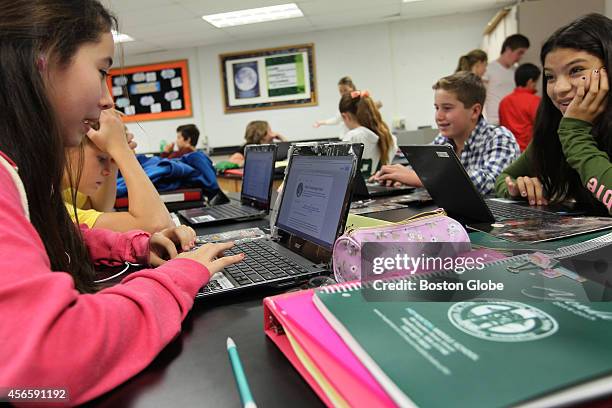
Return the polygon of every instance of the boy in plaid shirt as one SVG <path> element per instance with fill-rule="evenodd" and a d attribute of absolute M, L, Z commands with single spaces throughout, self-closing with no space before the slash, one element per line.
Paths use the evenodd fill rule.
<path fill-rule="evenodd" d="M 440 133 L 431 144 L 451 144 L 478 191 L 484 195 L 491 193 L 494 188 L 496 177 L 519 156 L 520 150 L 513 135 L 508 129 L 489 124 L 483 116 L 482 111 L 486 95 L 486 90 L 480 78 L 471 72 L 459 72 L 441 79 L 433 86 L 434 94 L 435 119 Z M 374 175 L 372 179 L 389 184 L 395 182 L 422 188 L 422 182 L 411 168 L 400 165 L 387 165 Z"/>

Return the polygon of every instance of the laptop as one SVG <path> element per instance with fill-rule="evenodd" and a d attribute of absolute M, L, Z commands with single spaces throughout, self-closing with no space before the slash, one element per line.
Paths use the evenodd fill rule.
<path fill-rule="evenodd" d="M 240 202 L 232 202 L 213 206 L 181 210 L 177 213 L 184 218 L 190 225 L 205 225 L 263 218 L 268 214 L 270 208 L 276 151 L 277 146 L 273 144 L 266 144 L 262 145 L 246 145 L 245 150 L 245 160 Z"/>
<path fill-rule="evenodd" d="M 280 288 L 294 286 L 315 276 L 330 272 L 333 246 L 337 237 L 343 233 L 350 206 L 350 182 L 354 176 L 363 148 L 362 144 L 333 143 L 324 145 L 298 144 L 292 149 L 276 218 L 273 223 L 271 236 L 239 242 L 225 254 L 230 255 L 243 252 L 247 255 L 242 262 L 230 266 L 212 276 L 208 284 L 199 291 L 198 298 L 255 288 L 270 287 Z"/>
<path fill-rule="evenodd" d="M 274 144 L 278 145 L 277 146 L 276 161 L 282 161 L 286 160 L 288 156 L 288 152 L 292 142 L 279 142 Z"/>
<path fill-rule="evenodd" d="M 481 230 L 486 225 L 512 220 L 533 218 L 537 219 L 560 220 L 562 215 L 540 208 L 536 208 L 514 203 L 510 200 L 492 198 L 485 200 L 477 190 L 451 145 L 407 145 L 400 148 L 416 172 L 437 206 L 444 208 L 450 216 L 475 229 Z M 563 215 L 570 215 L 569 212 L 563 211 Z"/>
<path fill-rule="evenodd" d="M 416 188 L 409 186 L 403 186 L 397 187 L 380 185 L 382 184 L 375 182 L 371 183 L 366 181 L 361 172 L 357 172 L 353 181 L 352 187 L 354 200 L 358 200 L 370 198 L 383 197 L 408 194 L 413 192 Z"/>

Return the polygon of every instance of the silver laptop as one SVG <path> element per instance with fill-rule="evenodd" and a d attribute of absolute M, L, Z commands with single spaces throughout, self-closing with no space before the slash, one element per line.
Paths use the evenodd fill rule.
<path fill-rule="evenodd" d="M 240 203 L 233 202 L 209 207 L 203 207 L 181 210 L 177 212 L 191 225 L 206 225 L 232 222 L 263 218 L 269 213 L 277 145 L 272 143 L 262 145 L 246 145 L 245 150 L 245 158 Z"/>
<path fill-rule="evenodd" d="M 278 213 L 270 236 L 241 242 L 225 253 L 230 254 L 246 253 L 244 261 L 228 267 L 213 276 L 208 284 L 199 291 L 198 298 L 261 287 L 285 287 L 297 285 L 311 277 L 329 272 L 333 246 L 337 237 L 343 233 L 350 206 L 350 183 L 354 176 L 363 150 L 363 144 L 332 143 L 328 144 L 300 144 L 292 146 L 289 152 L 289 161 L 284 181 L 284 188 L 279 202 Z"/>

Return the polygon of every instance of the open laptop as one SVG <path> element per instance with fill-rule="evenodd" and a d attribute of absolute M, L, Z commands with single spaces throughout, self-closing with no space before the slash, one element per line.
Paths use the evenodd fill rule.
<path fill-rule="evenodd" d="M 296 285 L 312 277 L 329 271 L 333 246 L 336 239 L 343 232 L 350 205 L 350 182 L 354 176 L 363 148 L 361 144 L 332 143 L 323 145 L 295 145 L 291 151 L 284 186 L 271 236 L 240 242 L 228 251 L 227 255 L 244 252 L 246 256 L 244 261 L 228 267 L 213 276 L 208 284 L 198 292 L 198 298 L 258 287 L 282 287 Z"/>
<path fill-rule="evenodd" d="M 180 215 L 192 225 L 199 225 L 248 220 L 262 218 L 268 214 L 270 207 L 276 151 L 277 146 L 273 144 L 265 144 L 263 145 L 246 145 L 245 150 L 245 158 L 240 203 L 234 202 L 208 207 L 202 207 L 177 211 Z"/>
<path fill-rule="evenodd" d="M 412 193 L 415 189 L 414 187 L 406 186 L 395 187 L 391 186 L 384 186 L 377 182 L 370 183 L 366 181 L 361 172 L 357 172 L 353 181 L 352 187 L 353 189 L 353 199 L 357 200 L 371 198 L 391 196 L 407 194 Z"/>
<path fill-rule="evenodd" d="M 514 203 L 510 200 L 491 198 L 485 200 L 477 190 L 453 149 L 451 145 L 408 145 L 399 147 L 409 161 L 436 204 L 445 209 L 450 216 L 469 226 L 479 230 L 491 230 L 491 224 L 505 222 L 510 220 L 539 219 L 545 219 L 551 222 L 560 221 L 567 215 L 580 215 L 580 213 L 573 212 L 568 208 L 557 208 L 560 213 L 552 212 L 553 207 L 536 208 Z"/>

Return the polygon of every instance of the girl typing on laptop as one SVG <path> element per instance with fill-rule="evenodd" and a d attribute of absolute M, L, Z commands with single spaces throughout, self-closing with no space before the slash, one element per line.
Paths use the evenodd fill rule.
<path fill-rule="evenodd" d="M 52 385 L 62 388 L 68 398 L 61 401 L 65 406 L 82 404 L 115 387 L 145 368 L 180 331 L 182 321 L 192 306 L 195 294 L 209 279 L 210 275 L 243 257 L 218 257 L 232 245 L 207 245 L 193 252 L 183 252 L 194 238 L 193 231 L 186 228 L 169 229 L 151 236 L 143 230 L 122 234 L 100 229 L 77 228 L 68 215 L 61 194 L 61 181 L 65 163 L 64 148 L 77 146 L 105 110 L 112 108 L 113 101 L 106 84 L 106 75 L 112 64 L 114 49 L 111 28 L 117 28 L 116 19 L 96 0 L 15 0 L 0 2 L 0 54 L 4 57 L 0 66 L 0 186 L 0 293 L 1 337 L 0 358 L 4 365 L 0 373 L 0 399 L 5 399 L 8 387 L 35 389 Z M 162 266 L 133 273 L 113 287 L 97 291 L 92 262 L 130 261 Z M 122 126 L 119 117 L 109 117 L 118 126 Z"/>

